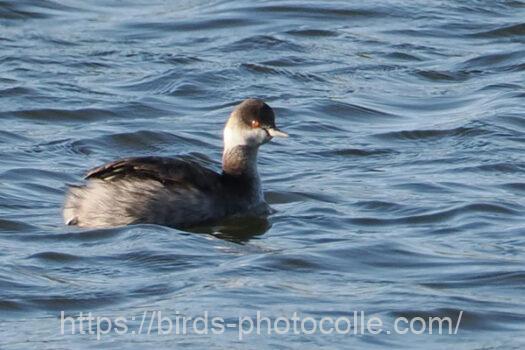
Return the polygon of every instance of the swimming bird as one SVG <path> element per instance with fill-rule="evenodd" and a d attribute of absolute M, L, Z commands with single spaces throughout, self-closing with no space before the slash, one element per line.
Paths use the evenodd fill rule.
<path fill-rule="evenodd" d="M 269 141 L 274 137 L 288 137 L 286 133 L 278 129 L 275 124 L 275 114 L 271 107 L 259 99 L 248 99 L 237 105 L 231 114 L 224 128 L 223 137 L 224 146 L 222 160 L 222 172 L 218 173 L 188 159 L 149 156 L 117 160 L 93 169 L 88 172 L 85 178 L 87 182 L 80 186 L 70 186 L 66 195 L 63 213 L 65 224 L 83 227 L 106 227 L 145 223 L 157 224 L 175 227 L 185 227 L 210 222 L 238 214 L 269 214 L 269 207 L 264 200 L 260 179 L 257 169 L 257 157 L 259 146 Z"/>

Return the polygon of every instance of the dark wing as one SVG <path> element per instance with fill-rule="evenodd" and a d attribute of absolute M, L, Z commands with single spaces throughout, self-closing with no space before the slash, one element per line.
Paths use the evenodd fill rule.
<path fill-rule="evenodd" d="M 219 178 L 219 174 L 207 168 L 192 160 L 184 159 L 161 157 L 138 157 L 134 158 L 127 158 L 115 161 L 93 169 L 88 172 L 85 179 L 98 179 L 106 181 L 112 181 L 124 178 L 140 178 L 156 180 L 164 184 L 190 184 L 203 190 L 207 190 L 211 189 Z"/>

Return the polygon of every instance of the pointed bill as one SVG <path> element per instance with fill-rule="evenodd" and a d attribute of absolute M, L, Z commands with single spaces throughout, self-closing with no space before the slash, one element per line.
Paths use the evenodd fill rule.
<path fill-rule="evenodd" d="M 267 130 L 269 135 L 273 137 L 288 137 L 288 134 L 276 128 L 268 128 Z"/>

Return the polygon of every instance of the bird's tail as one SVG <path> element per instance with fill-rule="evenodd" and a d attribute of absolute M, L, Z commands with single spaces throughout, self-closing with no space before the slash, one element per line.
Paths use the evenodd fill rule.
<path fill-rule="evenodd" d="M 79 217 L 78 219 L 78 214 L 85 187 L 76 185 L 69 185 L 68 191 L 66 195 L 65 200 L 63 211 L 63 217 L 65 225 L 78 225 Z"/>

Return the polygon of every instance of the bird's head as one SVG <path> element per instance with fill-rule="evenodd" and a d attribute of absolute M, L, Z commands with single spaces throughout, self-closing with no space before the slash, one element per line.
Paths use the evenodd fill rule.
<path fill-rule="evenodd" d="M 259 99 L 246 99 L 234 109 L 229 118 L 224 129 L 224 139 L 225 149 L 230 149 L 239 146 L 257 147 L 269 141 L 274 137 L 286 137 L 289 135 L 278 129 L 275 124 L 275 115 L 271 107 Z"/>

